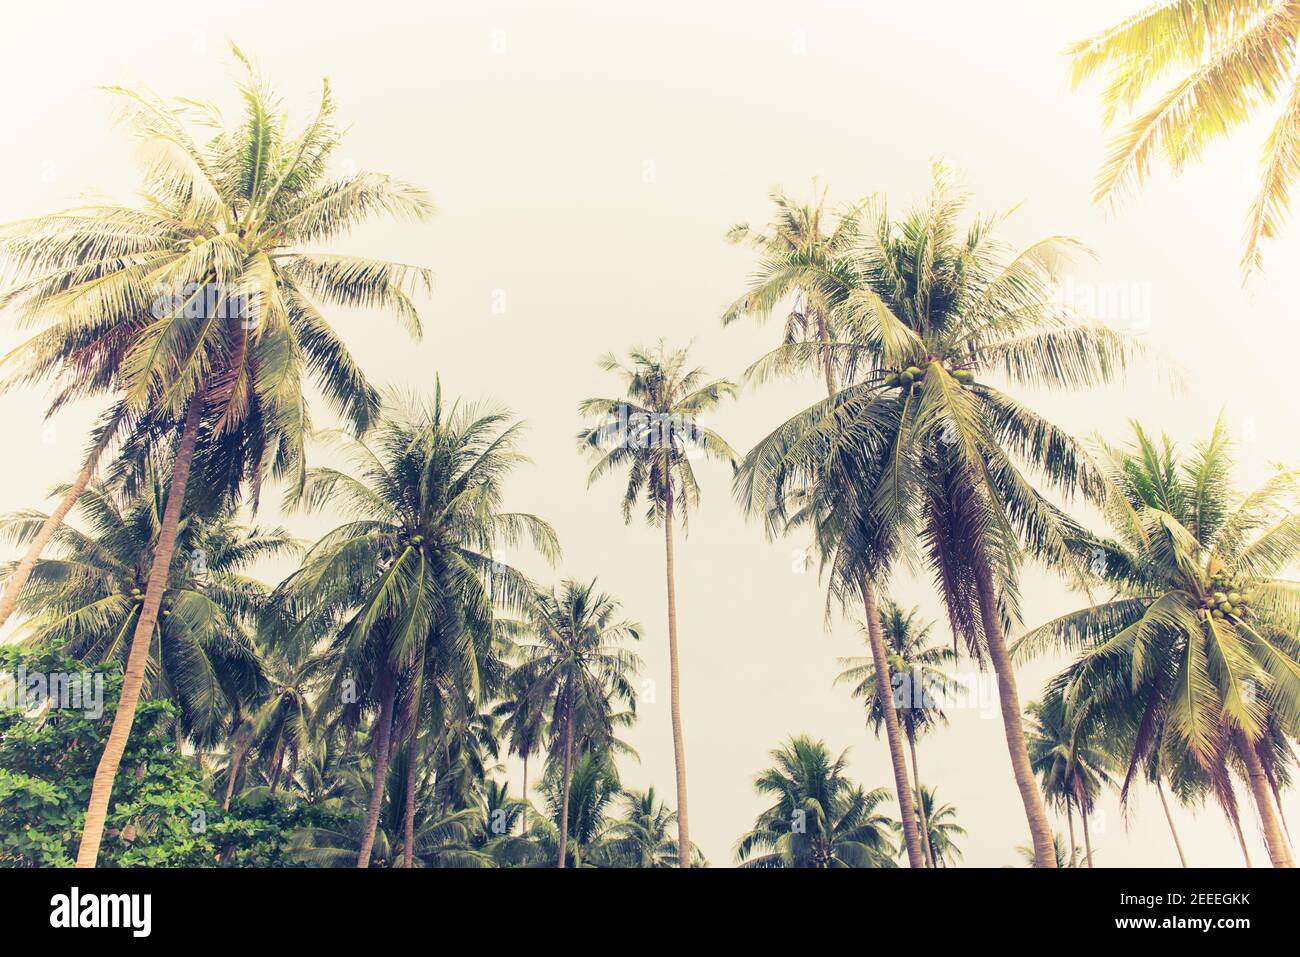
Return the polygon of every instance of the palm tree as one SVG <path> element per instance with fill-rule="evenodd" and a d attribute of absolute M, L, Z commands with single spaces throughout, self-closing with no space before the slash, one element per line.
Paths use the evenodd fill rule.
<path fill-rule="evenodd" d="M 756 794 L 774 796 L 777 802 L 760 814 L 753 828 L 738 841 L 735 855 L 741 867 L 776 868 L 890 867 L 895 851 L 888 834 L 899 825 L 876 810 L 889 796 L 884 787 L 867 792 L 844 776 L 846 751 L 833 760 L 824 742 L 802 735 L 792 737 L 785 745 L 770 752 L 774 765 L 755 777 Z"/>
<path fill-rule="evenodd" d="M 362 695 L 375 711 L 372 743 L 376 768 L 357 866 L 365 868 L 380 811 L 395 726 L 409 746 L 419 730 L 423 693 L 432 673 L 456 675 L 472 701 L 477 700 L 494 635 L 494 604 L 520 608 L 531 599 L 532 585 L 525 576 L 495 556 L 495 549 L 528 543 L 550 561 L 558 555 L 558 543 L 551 527 L 535 516 L 501 509 L 502 483 L 513 467 L 527 460 L 515 447 L 521 426 L 502 412 L 473 406 L 445 405 L 439 385 L 431 404 L 413 400 L 392 407 L 368 441 L 339 436 L 342 452 L 351 460 L 354 474 L 330 467 L 311 470 L 301 500 L 310 508 L 330 503 L 350 513 L 352 519 L 323 537 L 308 553 L 301 568 L 279 587 L 280 598 L 299 614 L 298 634 L 312 640 L 328 627 L 338 661 L 325 701 L 335 709 Z"/>
<path fill-rule="evenodd" d="M 639 626 L 620 617 L 620 604 L 609 595 L 595 591 L 595 581 L 584 585 L 572 580 L 564 582 L 558 592 L 538 593 L 525 611 L 533 638 L 520 643 L 519 654 L 522 659 L 513 682 L 520 695 L 520 708 L 527 713 L 548 713 L 551 762 L 559 767 L 559 782 L 556 787 L 554 815 L 559 832 L 556 867 L 567 867 L 571 788 L 574 772 L 575 740 L 581 739 L 593 750 L 606 752 L 617 719 L 612 705 L 620 700 L 635 712 L 635 691 L 630 681 L 642 665 L 638 657 L 620 645 L 625 639 L 639 640 Z"/>
<path fill-rule="evenodd" d="M 674 561 L 673 524 L 679 517 L 685 533 L 690 510 L 698 506 L 700 492 L 690 459 L 700 456 L 736 462 L 739 457 L 718 434 L 698 424 L 699 416 L 714 409 L 723 398 L 735 396 L 736 386 L 727 380 L 709 380 L 702 369 L 689 366 L 687 349 L 671 350 L 662 342 L 653 350 L 633 349 L 626 367 L 610 354 L 600 360 L 602 370 L 619 374 L 626 382 L 626 397 L 609 399 L 589 398 L 578 407 L 582 415 L 596 419 L 598 424 L 579 433 L 579 445 L 597 460 L 589 475 L 589 484 L 616 468 L 626 468 L 629 475 L 622 506 L 625 523 L 631 521 L 632 509 L 644 496 L 649 523 L 664 528 L 670 675 L 670 704 L 677 790 L 679 863 L 682 868 L 691 866 L 684 740 L 682 731 Z"/>
<path fill-rule="evenodd" d="M 77 865 L 94 866 L 118 766 L 129 737 L 196 454 L 203 451 L 204 469 L 234 492 L 251 483 L 254 501 L 264 477 L 303 477 L 303 446 L 310 424 L 303 381 L 309 374 L 354 430 L 367 428 L 377 412 L 377 397 L 321 313 L 319 304 L 377 307 L 396 313 L 415 334 L 419 318 L 407 294 L 429 283 L 428 270 L 362 258 L 307 252 L 376 214 L 423 220 L 433 210 L 424 192 L 384 176 L 364 173 L 330 182 L 327 160 L 339 142 L 328 85 L 315 117 L 296 133 L 265 83 L 239 51 L 234 51 L 248 72 L 240 87 L 245 112 L 238 123 L 228 127 L 215 108 L 189 99 L 172 106 L 149 94 L 120 90 L 129 123 L 145 154 L 144 206 L 102 205 L 12 224 L 0 236 L 0 246 L 20 282 L 7 296 L 25 323 L 42 327 L 20 349 L 20 380 L 63 379 L 57 402 L 110 391 L 119 397 L 125 417 L 155 419 L 163 437 L 176 435 L 170 484 L 143 602 L 132 637 L 122 695 L 93 784 Z M 202 144 L 190 133 L 194 124 L 206 129 Z"/>
<path fill-rule="evenodd" d="M 1053 833 L 1052 838 L 1052 850 L 1054 866 L 1058 868 L 1077 868 L 1081 866 L 1078 857 L 1078 851 L 1071 847 L 1068 852 L 1064 841 L 1059 834 Z M 1018 846 L 1016 849 L 1018 854 L 1031 866 L 1038 867 L 1038 855 L 1036 849 L 1032 846 Z"/>
<path fill-rule="evenodd" d="M 1281 98 L 1280 112 L 1267 139 L 1261 159 L 1261 187 L 1248 215 L 1242 266 L 1246 274 L 1262 265 L 1261 241 L 1276 237 L 1287 215 L 1291 188 L 1300 169 L 1300 81 L 1295 72 L 1295 51 L 1300 38 L 1300 15 L 1291 3 L 1280 0 L 1246 0 L 1226 3 L 1209 0 L 1173 0 L 1145 9 L 1097 35 L 1069 46 L 1074 86 L 1101 72 L 1107 81 L 1102 96 L 1108 126 L 1122 114 L 1141 110 L 1111 145 L 1096 186 L 1096 199 L 1108 199 L 1146 179 L 1153 161 L 1163 157 L 1176 173 L 1200 156 L 1210 142 L 1227 136 L 1252 119 L 1258 107 Z M 1147 105 L 1142 105 L 1144 95 L 1166 81 L 1171 84 Z"/>
<path fill-rule="evenodd" d="M 624 789 L 620 795 L 624 806 L 624 816 L 610 823 L 602 837 L 602 855 L 616 866 L 643 868 L 670 868 L 678 863 L 679 855 L 676 840 L 672 835 L 676 828 L 676 814 L 663 802 L 658 799 L 654 787 L 643 791 Z"/>
<path fill-rule="evenodd" d="M 607 813 L 622 793 L 622 786 L 612 758 L 607 751 L 598 750 L 586 752 L 570 760 L 569 768 L 559 763 L 560 775 L 550 774 L 542 789 L 550 815 L 551 833 L 558 832 L 557 856 L 564 849 L 563 867 L 593 866 L 592 859 L 597 858 L 609 823 Z"/>
<path fill-rule="evenodd" d="M 297 544 L 281 529 L 246 528 L 238 524 L 228 509 L 206 519 L 194 513 L 178 531 L 176 549 L 152 635 L 141 693 L 147 698 L 170 698 L 178 705 L 178 734 L 209 745 L 223 737 L 229 717 L 264 693 L 267 680 L 264 658 L 253 639 L 253 630 L 268 601 L 270 591 L 246 573 L 257 560 L 297 554 Z M 21 630 L 29 644 L 59 644 L 77 660 L 126 669 L 128 658 L 127 639 L 142 612 L 151 561 L 151 546 L 158 536 L 166 484 L 153 469 L 146 487 L 133 495 L 117 485 L 95 484 L 79 495 L 77 513 L 87 531 L 62 523 L 51 538 L 56 556 L 37 560 L 16 608 L 28 618 Z M 43 524 L 47 516 L 33 511 L 14 514 L 0 521 L 0 534 L 17 541 L 27 541 Z"/>
<path fill-rule="evenodd" d="M 1075 245 L 1053 237 L 1014 254 L 992 237 L 997 218 L 976 220 L 962 235 L 958 221 L 966 202 L 940 165 L 931 198 L 898 223 L 880 208 L 873 228 L 863 228 L 855 279 L 837 323 L 842 339 L 830 348 L 858 360 L 861 376 L 834 396 L 800 413 L 763 440 L 747 457 L 739 493 L 750 512 L 780 510 L 816 525 L 840 592 L 872 597 L 873 582 L 912 541 L 920 545 L 941 593 L 953 632 L 963 638 L 972 654 L 992 661 L 1013 772 L 1042 866 L 1052 866 L 1051 832 L 1027 756 L 1015 677 L 1006 649 L 1004 620 L 1015 622 L 1018 569 L 1024 553 L 1079 576 L 1077 559 L 1068 547 L 1068 522 L 1020 470 L 1026 465 L 1060 494 L 1097 493 L 1098 483 L 1076 441 L 982 378 L 996 372 L 1019 384 L 1082 387 L 1111 381 L 1140 352 L 1129 339 L 1104 327 L 1077 323 L 1057 305 L 1052 291 L 1058 266 Z M 757 379 L 806 365 L 810 351 L 798 342 L 775 350 L 752 367 L 749 376 Z M 899 789 L 906 791 L 904 763 L 896 759 Z"/>
<path fill-rule="evenodd" d="M 778 188 L 769 197 L 775 208 L 773 220 L 765 232 L 757 232 L 747 224 L 735 224 L 726 235 L 730 243 L 748 242 L 762 257 L 750 288 L 723 313 L 722 322 L 724 326 L 747 314 L 764 321 L 779 304 L 793 297 L 793 303 L 784 328 L 785 343 L 808 342 L 826 346 L 835 338 L 832 325 L 852 273 L 852 255 L 858 236 L 857 208 L 851 208 L 838 214 L 829 233 L 823 229 L 823 221 L 828 219 L 824 189 L 814 205 L 797 203 Z M 837 386 L 836 352 L 822 347 L 819 359 L 828 393 L 833 395 Z"/>
<path fill-rule="evenodd" d="M 939 804 L 933 789 L 921 785 L 917 809 L 923 812 L 923 819 L 926 823 L 926 841 L 932 861 L 932 866 L 943 867 L 956 864 L 964 855 L 955 842 L 957 838 L 965 837 L 967 833 L 956 821 L 957 810 L 950 804 Z"/>
<path fill-rule="evenodd" d="M 1096 535 L 1080 530 L 1073 547 L 1092 556 L 1091 570 L 1114 591 L 1114 597 L 1055 619 L 1026 634 L 1018 644 L 1027 655 L 1051 646 L 1082 650 L 1081 657 L 1055 681 L 1076 709 L 1092 705 L 1111 727 L 1110 735 L 1124 741 L 1122 800 L 1138 767 L 1158 752 L 1196 764 L 1230 818 L 1236 821 L 1229 768 L 1239 767 L 1255 800 L 1273 866 L 1291 866 L 1291 857 L 1274 802 L 1278 785 L 1275 740 L 1295 738 L 1300 702 L 1300 583 L 1279 576 L 1300 557 L 1300 517 L 1293 510 L 1298 485 L 1296 472 L 1282 470 L 1250 494 L 1238 498 L 1231 484 L 1231 443 L 1222 419 L 1192 457 L 1184 457 L 1170 438 L 1154 439 L 1136 425 L 1130 449 L 1103 447 L 1110 535 Z"/>
<path fill-rule="evenodd" d="M 886 599 L 879 617 L 887 651 L 888 671 L 892 686 L 883 695 L 893 699 L 903 735 L 907 740 L 911 757 L 913 789 L 916 801 L 922 847 L 929 867 L 937 866 L 933 850 L 924 837 L 931 832 L 922 796 L 916 747 L 916 740 L 935 725 L 948 723 L 941 702 L 953 689 L 953 681 L 941 667 L 955 658 L 953 650 L 928 641 L 934 624 L 917 621 L 918 608 L 906 612 L 891 599 Z M 841 657 L 838 662 L 843 669 L 836 679 L 836 684 L 844 683 L 853 685 L 852 696 L 866 701 L 868 721 L 878 736 L 885 721 L 882 693 L 873 657 Z M 864 626 L 863 631 L 870 645 L 869 631 Z"/>
<path fill-rule="evenodd" d="M 1030 702 L 1026 710 L 1030 725 L 1027 738 L 1031 766 L 1042 781 L 1043 793 L 1047 800 L 1065 808 L 1069 830 L 1071 856 L 1076 851 L 1072 810 L 1077 807 L 1082 821 L 1086 865 L 1090 868 L 1094 867 L 1088 818 L 1103 787 L 1112 783 L 1109 771 L 1111 761 L 1104 749 L 1093 741 L 1093 722 L 1090 714 L 1070 715 L 1060 693 L 1048 695 L 1042 702 Z"/>

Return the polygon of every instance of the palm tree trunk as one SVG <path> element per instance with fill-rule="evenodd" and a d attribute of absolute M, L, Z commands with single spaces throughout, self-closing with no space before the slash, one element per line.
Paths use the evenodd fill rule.
<path fill-rule="evenodd" d="M 77 858 L 77 868 L 95 868 L 118 767 L 127 745 L 144 680 L 154 630 L 166 588 L 197 439 L 202 409 L 202 400 L 196 395 L 190 400 L 174 462 L 164 513 L 153 555 L 145 595 L 133 634 L 119 699 L 108 739 L 95 773 Z"/>
<path fill-rule="evenodd" d="M 1070 849 L 1070 864 L 1073 865 L 1077 851 L 1076 839 L 1073 820 L 1072 805 L 1072 797 L 1067 793 L 1065 797 L 1067 816 L 1067 821 Z"/>
<path fill-rule="evenodd" d="M 908 779 L 900 730 L 893 697 L 893 688 L 879 616 L 874 586 L 869 577 L 863 574 L 862 588 L 869 641 L 876 677 L 877 694 L 884 716 L 884 723 L 910 868 L 921 868 L 926 865 L 919 838 L 916 812 Z"/>
<path fill-rule="evenodd" d="M 1173 821 L 1169 807 L 1163 791 L 1161 780 L 1157 777 L 1155 785 L 1171 834 L 1183 869 L 1188 867 L 1187 861 Z"/>
<path fill-rule="evenodd" d="M 566 868 L 566 860 L 568 840 L 570 795 L 572 766 L 573 732 L 573 720 L 571 704 L 567 699 L 566 691 L 564 752 L 563 757 L 563 774 L 559 853 L 557 868 L 562 869 Z"/>
<path fill-rule="evenodd" d="M 522 814 L 522 823 L 521 834 L 526 835 L 528 831 L 528 800 L 527 796 L 528 786 L 528 762 L 529 756 L 526 752 L 523 756 L 523 777 L 521 797 L 523 801 Z"/>
<path fill-rule="evenodd" d="M 1276 812 L 1266 774 L 1253 745 L 1241 737 L 1238 748 L 1246 765 L 1248 781 L 1260 816 L 1270 861 L 1275 868 L 1289 868 L 1294 866 Z"/>
<path fill-rule="evenodd" d="M 392 675 L 386 674 L 381 678 L 382 683 L 376 729 L 374 780 L 356 868 L 368 868 L 377 830 L 388 770 L 391 734 L 393 723 L 393 706 L 395 694 L 395 681 Z"/>
<path fill-rule="evenodd" d="M 1080 807 L 1085 849 L 1086 862 L 1089 869 L 1093 869 L 1093 855 L 1090 842 L 1090 835 L 1088 823 L 1088 811 L 1085 805 L 1081 803 Z"/>
<path fill-rule="evenodd" d="M 285 743 L 282 734 L 273 752 L 271 777 L 269 782 L 271 795 L 277 792 L 282 771 Z"/>
<path fill-rule="evenodd" d="M 408 745 L 404 808 L 404 830 L 402 868 L 413 868 L 414 825 L 415 811 L 415 797 L 417 778 L 418 744 L 418 735 L 412 727 Z"/>
<path fill-rule="evenodd" d="M 88 485 L 94 474 L 102 448 L 98 447 L 91 452 L 76 480 L 66 493 L 55 510 L 46 519 L 21 560 L 10 576 L 0 600 L 0 629 L 5 624 L 15 608 L 17 601 L 44 549 Z"/>
<path fill-rule="evenodd" d="M 670 709 L 673 739 L 676 782 L 679 868 L 690 868 L 690 843 L 688 822 L 686 768 L 680 708 L 680 689 L 673 540 L 673 503 L 670 488 L 665 503 L 664 523 L 670 670 Z"/>
<path fill-rule="evenodd" d="M 1006 646 L 996 606 L 991 570 L 986 555 L 981 552 L 974 555 L 977 591 L 983 630 L 997 680 L 1003 724 L 1014 776 L 1020 793 L 1033 843 L 1036 867 L 1055 868 L 1056 864 L 1052 830 L 1044 809 L 1042 800 L 1028 756 L 1014 671 Z"/>
<path fill-rule="evenodd" d="M 920 779 L 914 733 L 910 731 L 907 735 L 911 758 L 915 800 L 920 822 L 920 837 L 927 867 L 932 868 L 936 867 L 932 846 L 930 842 L 930 831 Z"/>
<path fill-rule="evenodd" d="M 832 354 L 829 348 L 830 340 L 829 332 L 823 313 L 819 307 L 816 311 L 816 328 L 818 339 L 823 345 L 823 363 L 825 380 L 829 397 L 834 395 L 836 391 L 836 379 Z"/>
<path fill-rule="evenodd" d="M 223 811 L 229 810 L 238 777 L 246 749 L 242 746 L 237 748 L 232 757 L 231 765 L 228 770 L 228 778 L 222 806 Z"/>

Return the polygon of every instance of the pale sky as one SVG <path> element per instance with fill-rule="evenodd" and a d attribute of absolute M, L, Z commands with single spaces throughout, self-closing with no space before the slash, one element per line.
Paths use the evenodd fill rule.
<path fill-rule="evenodd" d="M 19 5 L 7 11 L 0 81 L 8 91 L 0 152 L 0 222 L 51 211 L 93 192 L 128 200 L 135 186 L 126 137 L 113 126 L 104 84 L 142 84 L 162 93 L 231 102 L 229 36 L 259 62 L 294 111 L 310 109 L 327 74 L 349 135 L 338 159 L 340 175 L 356 167 L 392 173 L 429 189 L 440 213 L 426 225 L 371 225 L 336 248 L 431 266 L 437 275 L 418 346 L 385 317 L 340 313 L 336 323 L 375 382 L 429 391 L 437 373 L 451 394 L 502 401 L 531 425 L 523 446 L 535 461 L 510 481 L 508 505 L 540 514 L 558 528 L 565 554 L 558 571 L 524 562 L 541 580 L 593 576 L 645 625 L 643 677 L 659 689 L 628 736 L 642 762 L 622 762 L 624 783 L 673 795 L 661 537 L 658 530 L 621 524 L 617 480 L 586 489 L 587 465 L 574 449 L 577 401 L 617 389 L 594 365 L 598 355 L 662 337 L 693 345 L 700 364 L 733 379 L 779 338 L 779 322 L 721 327 L 717 318 L 752 273 L 752 252 L 723 242 L 734 221 L 766 222 L 772 185 L 805 197 L 815 176 L 837 203 L 880 192 L 902 209 L 927 186 L 930 157 L 940 154 L 964 173 L 978 211 L 1023 204 L 1004 234 L 1021 245 L 1050 234 L 1076 235 L 1097 253 L 1074 290 L 1135 293 L 1141 335 L 1186 370 L 1191 391 L 1174 397 L 1149 374 L 1093 394 L 1022 395 L 1071 432 L 1123 439 L 1130 417 L 1189 441 L 1207 433 L 1222 406 L 1240 438 L 1241 481 L 1256 481 L 1272 461 L 1300 461 L 1294 382 L 1297 230 L 1268 249 L 1268 272 L 1243 290 L 1236 263 L 1265 125 L 1247 131 L 1174 181 L 1163 175 L 1113 213 L 1090 203 L 1092 182 L 1105 146 L 1095 87 L 1071 93 L 1062 48 L 1136 10 L 1141 0 L 935 0 L 903 4 L 831 2 L 477 3 L 248 3 L 234 1 L 185 12 L 177 3 Z M 751 781 L 785 737 L 806 732 L 849 754 L 852 778 L 870 787 L 892 785 L 885 745 L 865 729 L 861 704 L 833 686 L 837 657 L 866 649 L 850 623 L 823 630 L 824 591 L 815 574 L 792 571 L 800 539 L 769 544 L 732 502 L 728 468 L 701 467 L 702 506 L 676 556 L 692 836 L 715 866 L 731 863 L 733 844 L 763 806 Z M 920 744 L 921 777 L 958 810 L 967 865 L 1015 865 L 1028 836 L 996 710 L 965 709 Z M 93 406 L 65 410 L 50 429 L 39 419 L 42 397 L 31 391 L 0 397 L 10 467 L 0 474 L 0 512 L 39 505 L 52 486 L 75 475 Z M 1155 794 L 1137 789 L 1126 819 L 1109 793 L 1092 831 L 1098 865 L 1177 865 Z M 747 391 L 710 423 L 742 451 L 820 393 L 817 379 Z M 1220 812 L 1174 812 L 1192 866 L 1241 865 L 1241 854 Z M 1034 571 L 1023 584 L 1029 626 L 1084 602 Z M 895 582 L 895 596 L 945 625 L 925 576 Z M 1021 700 L 1034 698 L 1059 661 L 1039 661 L 1019 672 Z M 327 517 L 291 517 L 293 532 L 310 540 L 337 522 Z M 1251 811 L 1245 826 L 1255 864 L 1268 860 Z M 0 349 L 19 341 L 10 315 L 0 325 Z M 1286 795 L 1287 819 L 1300 821 L 1300 797 Z M 280 521 L 274 494 L 261 519 Z"/>

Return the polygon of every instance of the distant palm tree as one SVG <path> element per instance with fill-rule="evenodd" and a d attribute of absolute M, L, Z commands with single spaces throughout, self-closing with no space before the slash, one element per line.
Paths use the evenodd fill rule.
<path fill-rule="evenodd" d="M 826 346 L 835 339 L 832 324 L 853 277 L 853 256 L 859 225 L 856 207 L 838 213 L 833 226 L 825 229 L 823 223 L 829 219 L 825 209 L 825 190 L 816 199 L 815 205 L 797 203 L 778 188 L 769 195 L 775 209 L 772 223 L 761 233 L 742 223 L 732 226 L 726 237 L 731 243 L 747 242 L 763 256 L 748 291 L 727 308 L 722 318 L 724 326 L 747 314 L 764 321 L 781 302 L 794 299 L 783 330 L 785 343 L 808 342 Z M 829 348 L 822 348 L 818 359 L 829 395 L 837 390 L 836 360 L 842 358 Z"/>
<path fill-rule="evenodd" d="M 1155 753 L 1195 763 L 1234 824 L 1236 815 L 1229 770 L 1237 764 L 1251 789 L 1274 867 L 1290 866 L 1292 860 L 1275 804 L 1278 781 L 1277 741 L 1296 739 L 1300 703 L 1300 583 L 1280 576 L 1300 558 L 1300 516 L 1294 512 L 1300 475 L 1283 469 L 1248 496 L 1238 496 L 1231 485 L 1231 445 L 1222 419 L 1192 457 L 1184 457 L 1170 438 L 1155 439 L 1135 425 L 1133 445 L 1127 449 L 1103 448 L 1110 534 L 1076 533 L 1072 548 L 1091 557 L 1090 569 L 1116 592 L 1111 599 L 1062 616 L 1027 633 L 1016 645 L 1026 656 L 1050 647 L 1082 651 L 1081 657 L 1054 681 L 1077 707 L 1093 706 L 1124 744 L 1122 801 L 1137 769 Z"/>
<path fill-rule="evenodd" d="M 670 674 L 670 703 L 676 777 L 680 867 L 691 867 L 684 741 L 681 718 L 673 533 L 674 520 L 680 519 L 685 531 L 690 510 L 698 506 L 699 489 L 690 459 L 700 456 L 736 462 L 739 457 L 719 435 L 699 424 L 699 416 L 714 409 L 724 398 L 736 395 L 736 385 L 726 380 L 709 380 L 702 369 L 689 366 L 687 349 L 671 350 L 662 342 L 653 350 L 633 349 L 626 367 L 611 354 L 601 358 L 601 369 L 619 374 L 627 384 L 625 397 L 585 400 L 578 409 L 583 416 L 597 420 L 596 425 L 579 432 L 579 446 L 597 460 L 589 475 L 589 485 L 612 470 L 627 468 L 628 481 L 622 505 L 625 522 L 630 522 L 632 510 L 643 497 L 647 503 L 646 520 L 664 529 Z"/>
<path fill-rule="evenodd" d="M 1112 783 L 1110 773 L 1111 760 L 1103 748 L 1094 740 L 1094 720 L 1090 714 L 1070 715 L 1061 693 L 1052 693 L 1041 702 L 1030 702 L 1026 709 L 1030 724 L 1027 736 L 1027 743 L 1032 767 L 1041 780 L 1045 799 L 1065 808 L 1068 823 L 1071 855 L 1075 850 L 1073 811 L 1077 807 L 1082 820 L 1085 852 L 1084 859 L 1089 869 L 1095 865 L 1087 820 L 1103 787 Z"/>
<path fill-rule="evenodd" d="M 1077 868 L 1081 866 L 1079 859 L 1079 852 L 1072 848 L 1067 851 L 1066 844 L 1059 834 L 1053 833 L 1051 842 L 1054 864 L 1058 868 Z M 1032 846 L 1017 846 L 1016 851 L 1030 866 L 1040 866 L 1036 849 Z"/>
<path fill-rule="evenodd" d="M 652 786 L 647 791 L 625 790 L 620 795 L 623 804 L 624 816 L 611 822 L 602 836 L 602 856 L 615 866 L 645 868 L 670 868 L 678 863 L 679 855 L 675 837 L 670 832 L 676 832 L 676 814 L 663 802 L 658 799 Z"/>
<path fill-rule="evenodd" d="M 954 865 L 962 858 L 963 854 L 956 844 L 956 839 L 965 837 L 967 833 L 956 821 L 957 810 L 952 804 L 939 804 L 933 788 L 921 786 L 918 810 L 923 811 L 926 828 L 927 841 L 934 866 L 943 867 Z"/>
<path fill-rule="evenodd" d="M 297 640 L 305 645 L 329 632 L 336 666 L 324 700 L 329 709 L 362 697 L 375 711 L 372 742 L 376 769 L 357 866 L 368 867 L 369 835 L 377 826 L 395 727 L 413 753 L 418 751 L 425 687 L 439 675 L 455 674 L 470 698 L 477 698 L 494 639 L 495 606 L 521 608 L 531 601 L 533 585 L 524 575 L 495 556 L 495 549 L 529 544 L 550 561 L 558 556 L 558 542 L 551 527 L 536 516 L 502 509 L 502 484 L 510 470 L 527 459 L 514 447 L 521 426 L 502 411 L 445 403 L 439 385 L 431 402 L 394 403 L 368 441 L 339 437 L 341 450 L 351 459 L 355 474 L 332 468 L 312 469 L 306 480 L 302 501 L 311 508 L 331 502 L 349 512 L 352 519 L 323 537 L 307 554 L 302 565 L 277 591 L 283 603 L 298 612 Z M 419 765 L 417 752 L 407 762 Z"/>
<path fill-rule="evenodd" d="M 930 831 L 925 804 L 922 800 L 916 740 L 933 726 L 948 723 L 941 703 L 956 687 L 942 666 L 956 658 L 952 650 L 928 641 L 934 624 L 917 622 L 918 608 L 906 612 L 891 599 L 886 599 L 878 615 L 888 655 L 888 669 L 893 686 L 885 693 L 894 700 L 902 731 L 908 742 L 912 765 L 912 779 L 920 828 L 919 834 L 928 867 L 936 866 L 934 852 L 924 838 Z M 836 684 L 853 684 L 853 696 L 866 702 L 868 720 L 878 736 L 885 721 L 877 673 L 873 657 L 841 657 L 838 662 L 844 670 L 836 677 Z"/>
<path fill-rule="evenodd" d="M 824 742 L 799 735 L 770 753 L 775 765 L 757 775 L 754 788 L 759 795 L 774 796 L 777 802 L 758 816 L 753 828 L 738 841 L 735 855 L 741 867 L 763 868 L 891 867 L 894 849 L 888 834 L 899 825 L 875 809 L 888 799 L 889 790 L 881 788 L 868 792 L 846 779 L 844 753 L 832 760 Z"/>
<path fill-rule="evenodd" d="M 1281 98 L 1280 113 L 1267 139 L 1261 162 L 1261 188 L 1248 216 L 1242 265 L 1246 273 L 1262 265 L 1261 241 L 1276 237 L 1288 213 L 1290 190 L 1300 172 L 1300 77 L 1296 73 L 1296 51 L 1300 38 L 1300 11 L 1288 0 L 1169 0 L 1141 11 L 1097 35 L 1069 46 L 1074 86 L 1101 72 L 1107 77 L 1102 97 L 1108 126 L 1123 112 L 1142 110 L 1113 142 L 1097 183 L 1096 196 L 1100 201 L 1146 179 L 1153 160 L 1165 159 L 1176 173 L 1200 156 L 1211 141 L 1223 138 L 1253 119 L 1259 106 Z M 1143 95 L 1165 81 L 1173 81 L 1153 102 L 1140 106 Z"/>
<path fill-rule="evenodd" d="M 301 480 L 310 421 L 304 380 L 312 378 L 353 429 L 369 427 L 378 409 L 377 397 L 320 311 L 319 304 L 376 307 L 395 313 L 416 333 L 419 319 L 408 294 L 429 285 L 428 270 L 358 257 L 331 255 L 312 250 L 374 215 L 425 219 L 433 210 L 424 192 L 384 176 L 364 172 L 336 182 L 328 178 L 329 159 L 340 140 L 328 85 L 315 115 L 301 131 L 291 130 L 280 104 L 243 54 L 233 49 L 247 71 L 240 88 L 244 116 L 229 127 L 213 106 L 193 100 L 170 104 L 148 94 L 117 90 L 145 158 L 143 206 L 98 205 L 17 223 L 0 230 L 0 249 L 18 283 L 3 299 L 40 330 L 20 348 L 17 381 L 61 380 L 57 403 L 110 392 L 122 407 L 110 417 L 132 428 L 145 420 L 174 449 L 170 483 L 113 725 L 94 780 L 78 856 L 78 867 L 95 866 L 117 770 L 129 738 L 196 458 L 209 481 L 223 479 L 231 496 L 272 476 Z M 110 420 L 93 445 L 82 473 L 33 540 L 27 555 L 12 574 L 0 611 L 5 614 L 51 533 L 91 474 L 115 427 Z"/>
<path fill-rule="evenodd" d="M 575 757 L 575 740 L 580 738 L 601 754 L 606 754 L 616 721 L 615 702 L 622 702 L 635 712 L 635 691 L 631 682 L 642 663 L 638 657 L 620 645 L 626 639 L 639 639 L 639 626 L 620 617 L 620 604 L 610 596 L 596 591 L 594 581 L 585 585 L 566 580 L 558 593 L 537 594 L 525 612 L 533 637 L 520 643 L 521 663 L 513 683 L 521 696 L 520 708 L 529 713 L 548 713 L 552 766 L 559 766 L 559 783 L 553 785 L 556 825 L 558 832 L 556 867 L 567 867 L 571 792 Z"/>

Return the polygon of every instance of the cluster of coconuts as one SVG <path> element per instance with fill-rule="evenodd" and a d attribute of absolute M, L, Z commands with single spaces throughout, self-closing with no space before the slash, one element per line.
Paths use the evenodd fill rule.
<path fill-rule="evenodd" d="M 1219 572 L 1211 578 L 1210 593 L 1203 601 L 1202 607 L 1209 611 L 1210 615 L 1218 619 L 1233 617 L 1242 618 L 1249 614 L 1252 595 L 1250 591 L 1242 589 L 1241 584 L 1234 575 L 1228 572 Z"/>
<path fill-rule="evenodd" d="M 922 381 L 926 374 L 926 370 L 913 364 L 898 372 L 887 375 L 883 382 L 885 388 L 901 387 L 906 391 L 913 385 Z M 951 372 L 952 377 L 963 386 L 971 386 L 975 380 L 973 371 L 963 369 L 958 369 Z"/>
<path fill-rule="evenodd" d="M 145 596 L 143 591 L 137 586 L 131 588 L 129 595 L 132 601 L 138 603 L 143 601 Z M 170 616 L 172 612 L 170 609 L 165 608 L 161 610 L 161 615 L 165 617 Z"/>

